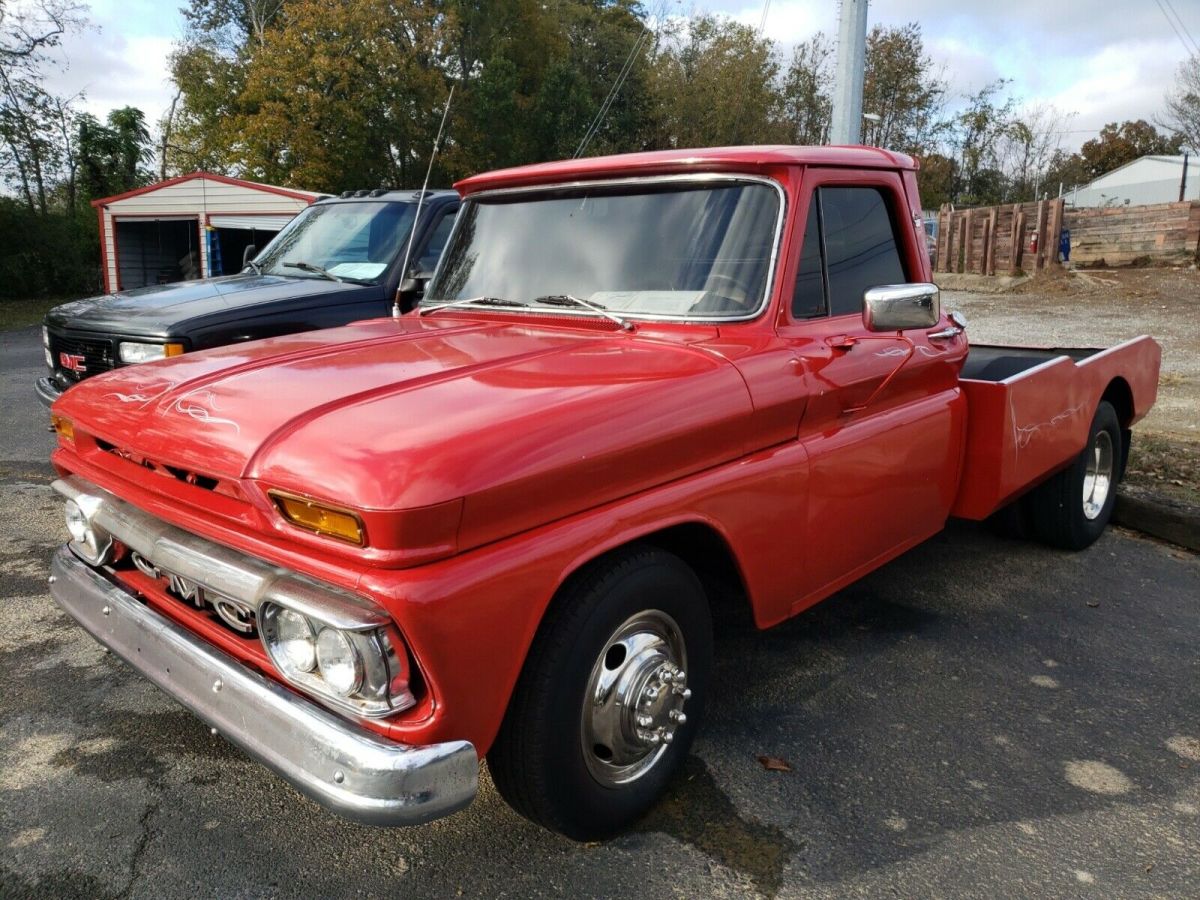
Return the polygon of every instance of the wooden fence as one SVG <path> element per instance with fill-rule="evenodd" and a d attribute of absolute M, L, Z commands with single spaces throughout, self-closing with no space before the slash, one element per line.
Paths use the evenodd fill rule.
<path fill-rule="evenodd" d="M 1083 208 L 1066 211 L 1066 223 L 1071 233 L 1072 261 L 1084 265 L 1102 263 L 1112 266 L 1126 265 L 1143 259 L 1184 261 L 1195 258 L 1200 248 L 1200 200 L 1107 208 Z"/>
<path fill-rule="evenodd" d="M 1022 204 L 952 210 L 947 204 L 938 213 L 937 257 L 934 271 L 996 275 L 1037 274 L 1058 268 L 1059 231 L 1065 226 L 1071 233 L 1071 263 L 1087 266 L 1098 264 L 1118 266 L 1141 261 L 1200 259 L 1200 201 L 1192 201 L 1123 207 L 1065 209 L 1063 198 Z M 1037 251 L 1030 249 L 1035 234 Z"/>
<path fill-rule="evenodd" d="M 996 275 L 1015 275 L 1024 272 L 1035 274 L 1058 266 L 1058 237 L 1064 221 L 1064 203 L 1062 198 L 1022 204 L 953 210 L 945 204 L 938 214 L 938 229 L 936 271 Z M 1036 252 L 1029 250 L 1033 233 L 1037 235 Z"/>

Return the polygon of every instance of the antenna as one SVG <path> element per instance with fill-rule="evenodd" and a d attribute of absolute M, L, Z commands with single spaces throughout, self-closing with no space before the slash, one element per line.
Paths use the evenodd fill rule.
<path fill-rule="evenodd" d="M 434 161 L 436 157 L 451 104 L 455 87 L 452 85 L 446 101 L 438 132 L 434 142 L 425 178 L 418 201 L 411 228 L 401 271 L 401 286 L 407 277 L 413 244 Z M 393 318 L 399 318 L 401 314 L 400 303 L 400 287 L 398 286 L 393 305 L 392 314 Z"/>

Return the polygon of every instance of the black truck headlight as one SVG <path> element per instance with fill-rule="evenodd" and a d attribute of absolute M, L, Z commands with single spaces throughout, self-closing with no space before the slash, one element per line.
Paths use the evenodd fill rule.
<path fill-rule="evenodd" d="M 100 505 L 99 498 L 82 496 L 77 499 L 66 500 L 65 515 L 66 526 L 71 537 L 70 546 L 74 552 L 91 565 L 98 566 L 109 562 L 114 542 L 108 532 L 94 522 L 94 517 Z"/>
<path fill-rule="evenodd" d="M 416 703 L 410 686 L 410 671 L 407 652 L 395 627 L 370 627 L 359 630 L 347 630 L 319 620 L 315 617 L 269 601 L 259 611 L 261 640 L 269 656 L 282 676 L 299 688 L 323 701 L 367 717 L 383 716 L 409 708 Z"/>

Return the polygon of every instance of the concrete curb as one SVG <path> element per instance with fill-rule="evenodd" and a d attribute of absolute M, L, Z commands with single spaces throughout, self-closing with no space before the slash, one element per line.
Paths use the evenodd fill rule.
<path fill-rule="evenodd" d="M 1184 547 L 1200 553 L 1200 508 L 1184 502 L 1145 490 L 1125 485 L 1119 490 L 1112 518 L 1114 523 Z"/>

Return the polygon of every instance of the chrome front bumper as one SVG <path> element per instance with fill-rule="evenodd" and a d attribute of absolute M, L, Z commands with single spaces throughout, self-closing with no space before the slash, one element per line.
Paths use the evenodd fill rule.
<path fill-rule="evenodd" d="M 286 779 L 303 793 L 348 819 L 372 825 L 417 825 L 454 812 L 469 804 L 477 791 L 478 763 L 473 745 L 465 740 L 417 747 L 393 743 L 356 726 L 252 670 L 145 605 L 62 547 L 51 561 L 51 593 L 57 603 L 99 641 L 247 753 Z"/>
<path fill-rule="evenodd" d="M 48 409 L 60 396 L 63 392 L 51 378 L 47 377 L 41 377 L 36 380 L 35 385 L 35 392 L 40 403 Z"/>

